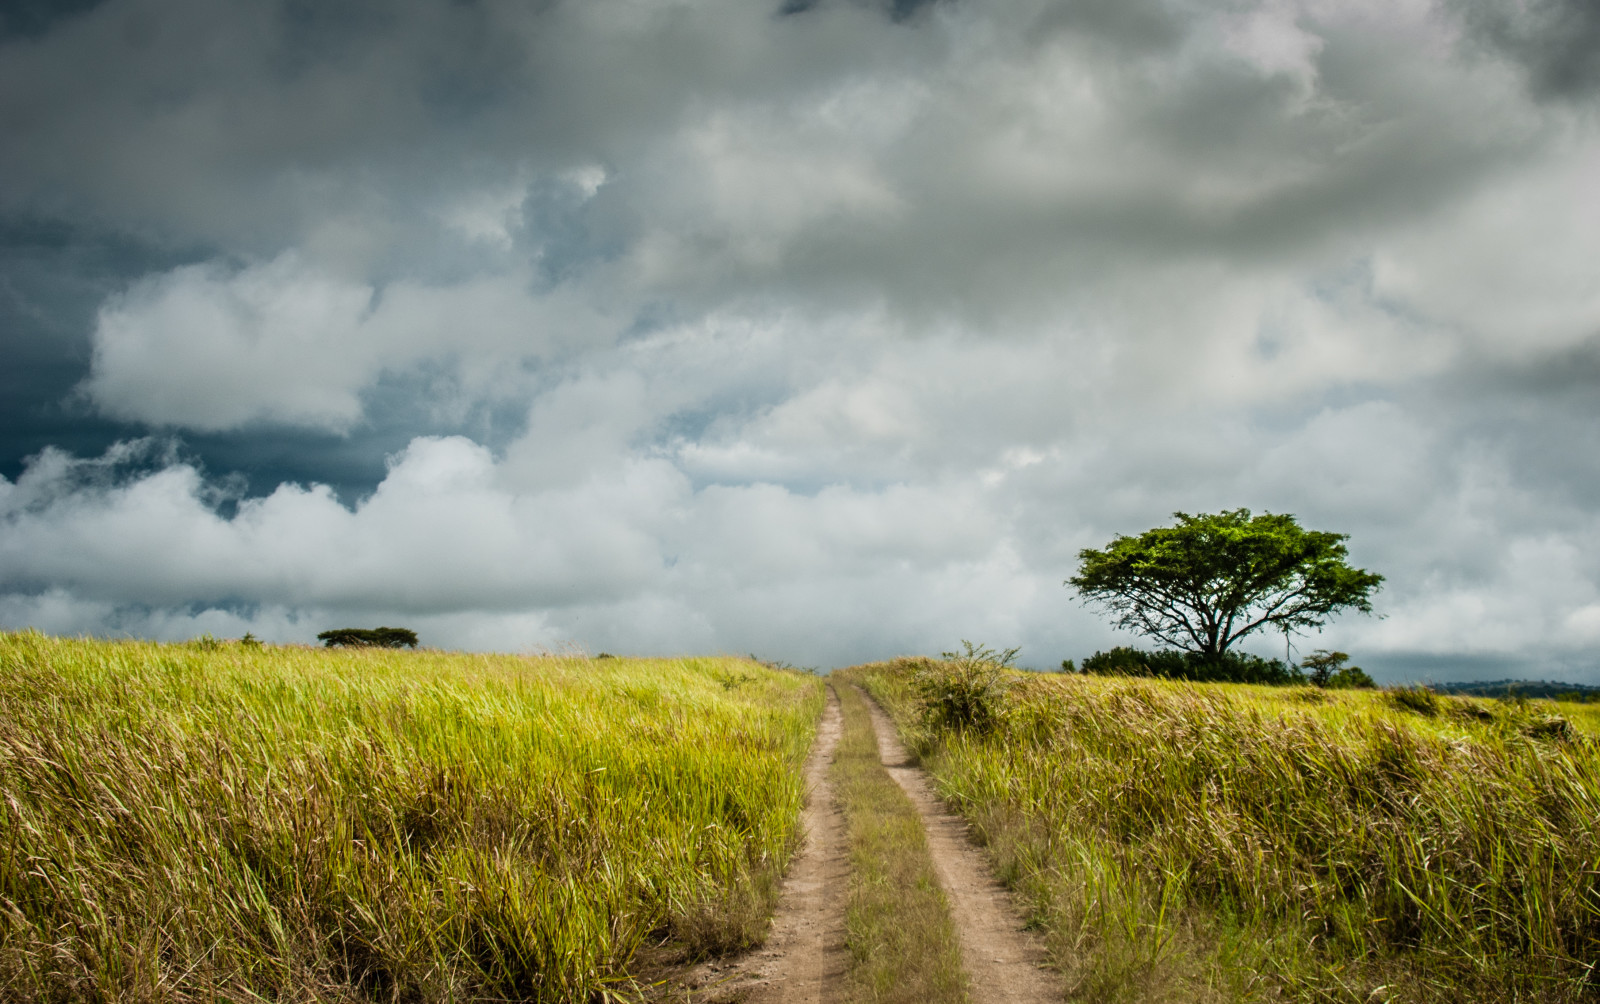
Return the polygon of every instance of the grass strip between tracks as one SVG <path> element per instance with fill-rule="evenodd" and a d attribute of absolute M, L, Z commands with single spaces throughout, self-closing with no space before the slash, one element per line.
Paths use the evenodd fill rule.
<path fill-rule="evenodd" d="M 869 712 L 861 693 L 851 686 L 838 686 L 845 726 L 832 771 L 837 795 L 846 817 L 852 871 L 846 918 L 846 935 L 851 961 L 848 995 L 851 1001 L 892 1002 L 955 1002 L 967 1000 L 966 979 L 960 964 L 959 944 L 951 922 L 948 904 L 934 871 L 920 817 L 911 802 L 882 766 Z"/>

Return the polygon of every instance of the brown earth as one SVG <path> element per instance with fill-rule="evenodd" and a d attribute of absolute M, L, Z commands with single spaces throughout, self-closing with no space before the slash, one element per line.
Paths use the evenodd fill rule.
<path fill-rule="evenodd" d="M 803 818 L 806 838 L 786 878 L 767 943 L 740 958 L 707 962 L 675 976 L 655 999 L 714 1004 L 823 1004 L 841 999 L 848 960 L 843 922 L 849 877 L 845 824 L 827 777 L 843 727 L 838 699 L 830 684 L 827 704 L 806 769 L 809 797 Z M 1041 942 L 1026 930 L 1009 892 L 992 875 L 980 849 L 972 842 L 969 826 L 937 797 L 924 771 L 913 764 L 887 715 L 867 696 L 883 766 L 907 794 L 922 817 L 935 870 L 948 899 L 974 1003 L 1062 1001 L 1064 994 Z"/>

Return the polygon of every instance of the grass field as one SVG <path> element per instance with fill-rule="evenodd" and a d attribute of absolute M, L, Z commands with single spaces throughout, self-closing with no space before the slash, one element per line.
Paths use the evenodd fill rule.
<path fill-rule="evenodd" d="M 62 640 L 26 633 L 0 635 L 0 1000 L 25 1001 L 585 1000 L 625 986 L 640 944 L 667 938 L 690 954 L 747 945 L 763 935 L 781 871 L 794 845 L 803 793 L 799 771 L 824 699 L 819 680 L 734 659 L 602 660 Z"/>
<path fill-rule="evenodd" d="M 1578 1001 L 1600 997 L 1600 874 L 1600 718 L 1594 705 L 1516 704 L 1433 697 L 1424 693 L 1343 692 L 1015 673 L 997 725 L 987 734 L 926 726 L 920 716 L 913 660 L 853 671 L 892 712 L 943 792 L 985 834 L 995 864 L 1022 896 L 1047 934 L 1075 1001 Z"/>

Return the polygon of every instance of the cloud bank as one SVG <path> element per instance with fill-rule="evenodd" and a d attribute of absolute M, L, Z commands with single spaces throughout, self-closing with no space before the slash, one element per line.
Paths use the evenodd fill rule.
<path fill-rule="evenodd" d="M 203 630 L 305 640 L 334 621 L 403 620 L 436 644 L 509 649 L 570 644 L 614 651 L 742 650 L 819 666 L 948 647 L 961 637 L 1018 645 L 1037 667 L 1123 641 L 1062 587 L 1078 551 L 1186 511 L 1252 506 L 1351 534 L 1356 561 L 1388 576 L 1378 619 L 1339 620 L 1320 640 L 1395 678 L 1521 673 L 1600 681 L 1600 434 L 1600 147 L 1588 8 L 1578 3 L 1076 2 L 758 5 L 727 2 L 236 5 L 108 0 L 0 40 L 0 213 L 129 242 L 125 277 L 78 327 L 18 320 L 18 332 L 80 367 L 65 405 L 101 423 L 103 451 L 34 450 L 0 486 L 0 623 L 175 637 Z M 384 476 L 343 495 L 286 465 L 259 491 L 239 487 L 240 458 L 293 432 L 388 457 Z M 22 305 L 34 280 L 18 270 L 9 288 Z"/>

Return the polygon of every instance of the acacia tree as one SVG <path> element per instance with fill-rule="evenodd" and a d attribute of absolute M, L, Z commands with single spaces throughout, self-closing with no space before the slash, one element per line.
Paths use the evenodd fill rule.
<path fill-rule="evenodd" d="M 324 642 L 325 647 L 359 647 L 416 648 L 419 639 L 415 632 L 405 628 L 379 627 L 375 629 L 345 628 L 328 630 L 317 634 L 318 639 Z"/>
<path fill-rule="evenodd" d="M 1104 548 L 1079 551 L 1079 573 L 1066 581 L 1086 600 L 1104 605 L 1115 617 L 1117 626 L 1137 632 L 1210 661 L 1220 659 L 1235 641 L 1263 627 L 1290 633 L 1322 627 L 1330 615 L 1345 608 L 1371 613 L 1370 597 L 1384 577 L 1347 565 L 1346 534 L 1304 530 L 1292 515 L 1262 514 L 1254 517 L 1247 508 L 1212 514 L 1174 513 L 1177 525 L 1151 529 L 1135 537 L 1119 535 Z"/>

